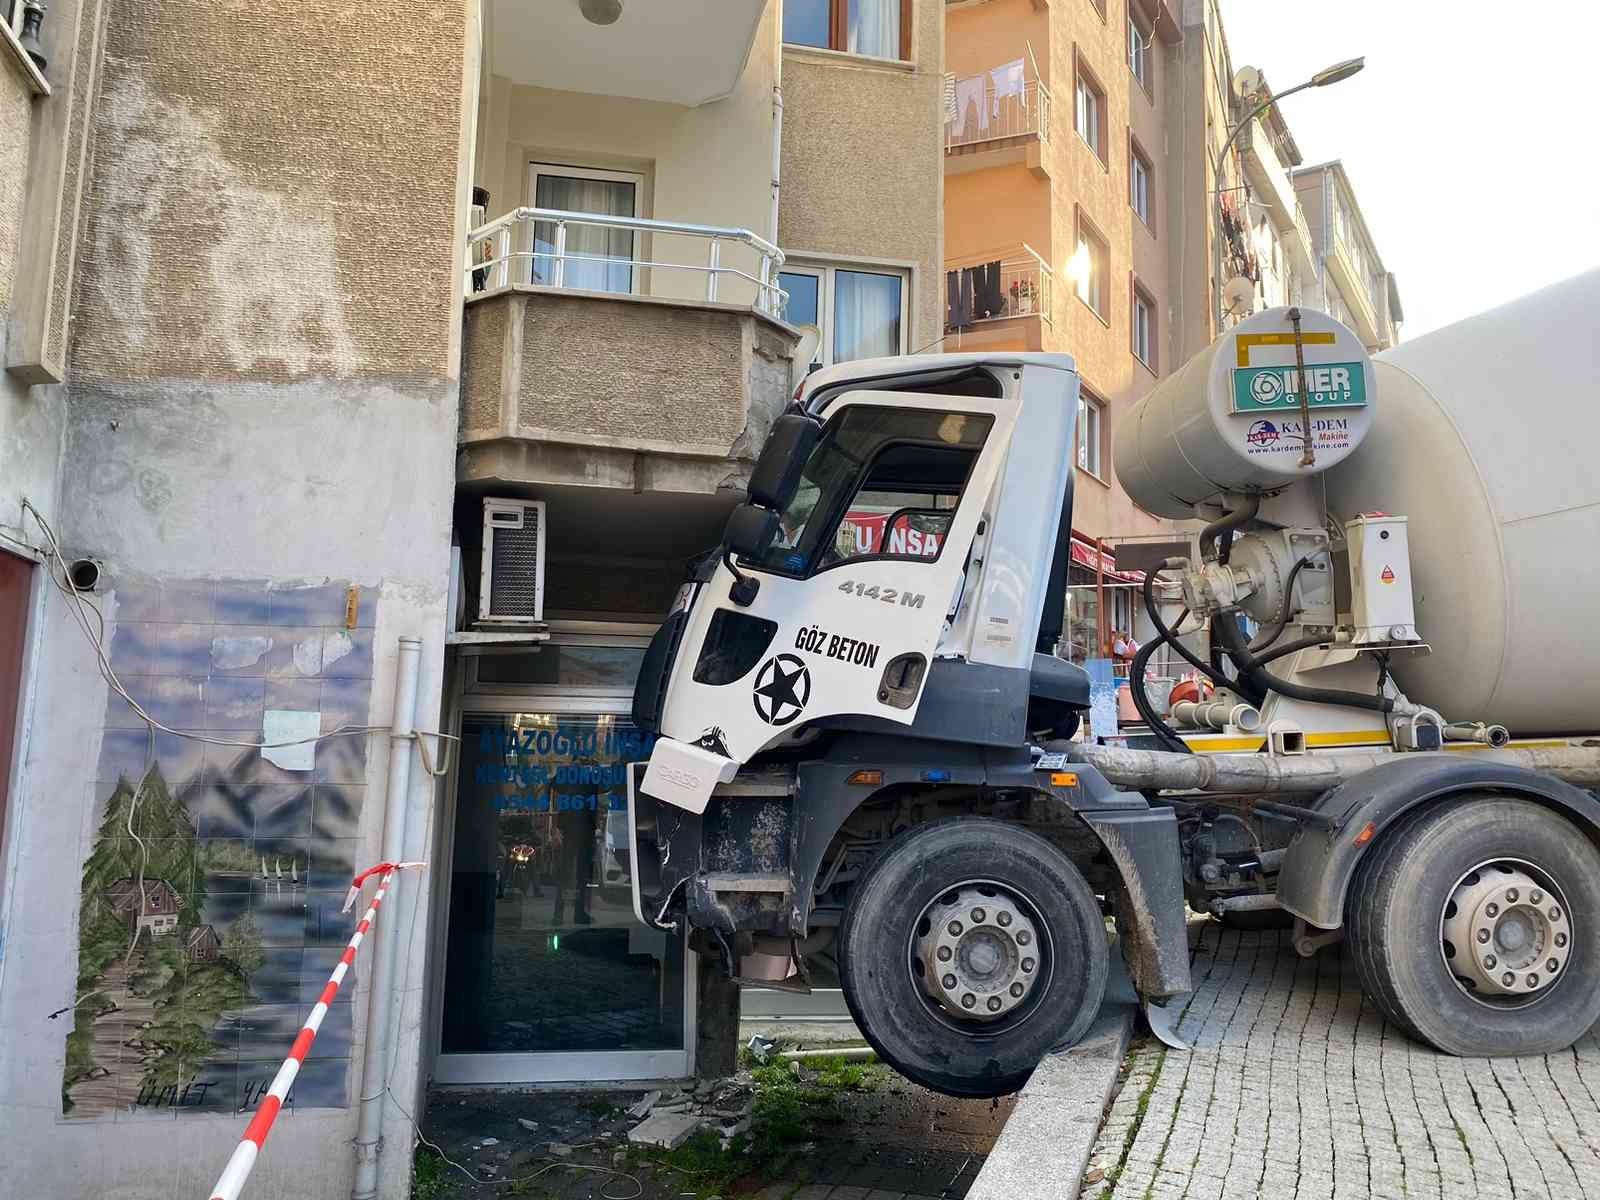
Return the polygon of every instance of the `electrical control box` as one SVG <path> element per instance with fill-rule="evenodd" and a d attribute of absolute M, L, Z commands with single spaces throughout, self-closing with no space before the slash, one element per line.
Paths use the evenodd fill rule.
<path fill-rule="evenodd" d="M 1410 558 L 1407 537 L 1407 517 L 1363 513 L 1345 524 L 1352 592 L 1352 617 L 1355 628 L 1354 643 L 1360 645 L 1407 643 L 1419 641 L 1416 629 Z"/>

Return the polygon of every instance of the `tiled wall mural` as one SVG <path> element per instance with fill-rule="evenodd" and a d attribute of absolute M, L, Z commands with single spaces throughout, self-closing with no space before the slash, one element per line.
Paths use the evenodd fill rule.
<path fill-rule="evenodd" d="M 308 770 L 285 769 L 283 753 L 154 734 L 120 695 L 110 696 L 94 789 L 95 820 L 82 877 L 77 994 L 63 1080 L 63 1110 L 68 1120 L 170 1120 L 197 1112 L 234 1113 L 258 1102 L 336 962 L 357 916 L 339 913 L 354 868 L 364 794 L 368 734 L 317 741 Z M 376 593 L 334 583 L 305 587 L 236 580 L 193 580 L 118 587 L 111 666 L 140 705 L 164 725 L 227 742 L 261 742 L 268 713 L 317 713 L 322 732 L 367 722 Z M 292 1108 L 347 1106 L 354 975 L 347 978 L 290 1095 Z"/>

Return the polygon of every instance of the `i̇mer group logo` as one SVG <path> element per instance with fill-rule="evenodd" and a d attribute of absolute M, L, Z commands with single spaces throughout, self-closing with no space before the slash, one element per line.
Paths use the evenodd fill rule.
<path fill-rule="evenodd" d="M 1257 372 L 1251 382 L 1250 386 L 1253 399 L 1262 406 L 1272 405 L 1280 399 L 1284 393 L 1284 385 L 1281 375 L 1274 371 Z"/>

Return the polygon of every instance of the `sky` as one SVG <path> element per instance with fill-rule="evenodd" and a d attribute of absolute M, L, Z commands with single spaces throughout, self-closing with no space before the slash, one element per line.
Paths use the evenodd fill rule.
<path fill-rule="evenodd" d="M 1405 317 L 1403 341 L 1600 265 L 1600 154 L 1596 154 L 1596 43 L 1600 41 L 1600 4 L 1579 0 L 1510 5 L 1480 0 L 1349 0 L 1312 6 L 1296 0 L 1219 0 L 1232 64 L 1260 68 L 1275 91 L 1283 91 L 1336 61 L 1364 54 L 1367 67 L 1352 79 L 1288 97 L 1281 110 L 1307 165 L 1341 158 L 1384 265 L 1396 274 Z"/>

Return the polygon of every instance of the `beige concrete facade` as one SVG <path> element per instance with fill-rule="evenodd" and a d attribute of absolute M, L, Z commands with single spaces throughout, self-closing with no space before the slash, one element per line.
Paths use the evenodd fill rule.
<path fill-rule="evenodd" d="M 1132 14 L 1147 38 L 1147 77 L 1142 84 L 1129 67 L 1128 4 L 1107 0 L 1104 13 L 1095 3 L 1037 4 L 1030 0 L 992 0 L 981 4 L 952 6 L 946 13 L 947 68 L 959 81 L 1022 58 L 1025 74 L 1048 90 L 1050 119 L 1044 137 L 1005 138 L 946 155 L 946 263 L 953 266 L 1014 259 L 1024 245 L 1042 257 L 1052 276 L 1048 320 L 1033 316 L 982 323 L 946 334 L 945 350 L 981 346 L 1060 351 L 1074 355 L 1085 390 L 1103 407 L 1097 471 L 1077 469 L 1073 528 L 1088 539 L 1146 535 L 1161 531 L 1165 524 L 1138 509 L 1117 484 L 1110 452 L 1112 431 L 1121 415 L 1171 368 L 1165 342 L 1171 291 L 1167 245 L 1173 226 L 1164 186 L 1173 24 L 1164 6 L 1132 2 Z M 1069 272 L 1081 233 L 1105 247 L 1099 312 L 1079 297 Z M 1095 135 L 1098 152 L 1075 129 L 1075 85 L 1080 73 L 1104 99 Z M 1136 286 L 1150 303 L 1155 324 L 1148 365 L 1133 352 L 1132 321 Z M 1130 204 L 1130 162 L 1137 148 L 1151 168 L 1148 222 Z"/>
<path fill-rule="evenodd" d="M 1395 276 L 1385 268 L 1355 196 L 1354 188 L 1341 162 L 1335 161 L 1301 168 L 1293 173 L 1293 184 L 1304 207 L 1314 248 L 1315 272 L 1309 287 L 1315 302 L 1355 330 L 1373 352 L 1391 348 L 1399 339 L 1399 325 L 1403 318 Z"/>
<path fill-rule="evenodd" d="M 804 46 L 784 46 L 782 64 L 784 103 L 779 244 L 793 259 L 811 263 L 875 264 L 905 269 L 910 287 L 908 328 L 903 338 L 906 353 L 938 348 L 943 310 L 942 285 L 944 179 L 940 145 L 942 76 L 945 64 L 942 0 L 902 0 L 911 5 L 909 57 L 899 63 Z"/>

